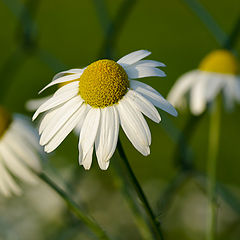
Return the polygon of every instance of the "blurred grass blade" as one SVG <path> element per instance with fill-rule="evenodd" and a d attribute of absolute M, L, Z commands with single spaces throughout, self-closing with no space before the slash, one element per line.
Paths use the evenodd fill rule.
<path fill-rule="evenodd" d="M 42 181 L 43 181 L 53 189 L 60 197 L 64 199 L 64 200 L 68 205 L 72 212 L 93 231 L 98 238 L 99 239 L 105 240 L 109 240 L 109 238 L 99 225 L 93 220 L 88 217 L 80 208 L 77 203 L 76 203 L 69 197 L 67 193 L 63 190 L 45 174 L 43 173 L 36 173 Z"/>
<path fill-rule="evenodd" d="M 134 220 L 143 239 L 154 239 L 150 232 L 151 232 L 149 227 L 144 218 L 140 209 L 139 208 L 135 198 L 132 195 L 132 193 L 129 185 L 129 181 L 127 181 L 125 172 L 123 170 L 122 161 L 119 161 L 122 159 L 118 159 L 118 161 L 113 161 L 114 169 L 114 179 L 116 183 L 116 184 L 121 190 L 124 196 L 126 201 L 128 204 L 134 215 Z"/>
<path fill-rule="evenodd" d="M 221 197 L 233 210 L 234 211 L 240 216 L 240 199 L 236 196 L 223 184 L 219 182 L 216 182 L 216 191 L 217 195 Z M 208 180 L 207 176 L 199 172 L 196 172 L 193 176 L 196 181 L 202 189 L 204 193 L 207 193 L 206 188 Z"/>
<path fill-rule="evenodd" d="M 126 22 L 127 18 L 130 14 L 132 11 L 134 6 L 137 1 L 138 0 L 123 0 L 117 12 L 117 13 L 112 22 L 109 22 L 109 24 L 107 24 L 108 27 L 104 32 L 106 31 L 102 46 L 100 50 L 99 56 L 102 58 L 113 58 L 114 54 L 114 50 L 116 42 L 123 27 Z M 97 15 L 101 16 L 100 14 Z"/>
<path fill-rule="evenodd" d="M 93 2 L 95 6 L 97 15 L 102 29 L 104 33 L 104 34 L 105 39 L 108 35 L 108 31 L 111 21 L 105 2 L 105 0 L 93 0 Z"/>
<path fill-rule="evenodd" d="M 184 184 L 190 179 L 192 175 L 191 171 L 184 171 L 186 172 L 181 171 L 176 174 L 176 175 L 167 185 L 161 194 L 157 203 L 157 209 L 158 207 L 157 213 L 158 211 L 157 217 L 160 218 L 161 218 L 162 215 L 167 212 L 173 201 L 175 196 L 177 195 L 177 193 Z"/>
<path fill-rule="evenodd" d="M 231 50 L 233 50 L 234 47 L 237 42 L 238 39 L 240 34 L 240 16 L 239 16 L 233 28 L 231 33 L 228 37 L 224 45 L 224 48 Z"/>
<path fill-rule="evenodd" d="M 186 3 L 199 18 L 205 25 L 215 38 L 219 45 L 222 47 L 226 41 L 227 37 L 226 33 L 224 32 L 216 22 L 214 19 L 202 5 L 196 0 L 181 0 Z"/>

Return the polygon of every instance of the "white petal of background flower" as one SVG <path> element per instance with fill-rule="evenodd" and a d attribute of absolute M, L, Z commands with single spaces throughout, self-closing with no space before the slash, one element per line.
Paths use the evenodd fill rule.
<path fill-rule="evenodd" d="M 192 113 L 197 115 L 202 113 L 204 110 L 206 106 L 206 90 L 208 81 L 209 80 L 204 77 L 205 76 L 199 75 L 196 80 L 197 82 L 193 85 L 191 90 L 190 91 L 190 106 Z"/>
<path fill-rule="evenodd" d="M 10 174 L 6 169 L 4 165 L 4 163 L 1 156 L 0 157 L 0 190 L 4 195 L 8 197 L 11 196 L 11 192 L 12 192 L 17 195 L 19 195 L 23 192 L 22 191 L 16 183 L 13 178 Z"/>
<path fill-rule="evenodd" d="M 220 75 L 214 73 L 210 73 L 206 74 L 207 73 L 200 73 L 207 79 L 208 79 L 207 85 L 205 89 L 205 93 L 206 101 L 209 102 L 210 102 L 215 99 L 216 96 L 218 95 L 225 83 L 224 79 L 222 79 L 222 76 L 218 76 Z M 211 74 L 211 76 L 208 75 Z"/>
<path fill-rule="evenodd" d="M 9 147 L 12 152 L 27 165 L 31 167 L 33 169 L 37 171 L 40 171 L 41 169 L 41 164 L 40 164 L 38 156 L 36 154 L 36 150 L 35 152 L 33 147 L 32 149 L 32 144 L 28 142 L 23 138 L 20 136 L 9 131 L 9 132 L 6 133 L 4 137 L 4 141 Z"/>
<path fill-rule="evenodd" d="M 186 92 L 191 88 L 191 87 L 195 80 L 196 82 L 196 77 L 199 72 L 200 71 L 194 70 L 196 71 L 191 71 L 185 74 L 179 78 L 170 91 L 167 97 L 167 100 L 174 106 L 179 106 L 179 102 L 181 102 L 181 100 Z"/>
<path fill-rule="evenodd" d="M 36 111 L 41 105 L 52 97 L 52 95 L 38 99 L 32 99 L 27 101 L 25 105 L 25 108 L 29 111 Z"/>
<path fill-rule="evenodd" d="M 5 143 L 1 143 L 0 148 L 1 155 L 5 165 L 14 175 L 25 181 L 33 184 L 37 182 L 37 178 L 36 177 L 19 158 L 13 153 Z"/>

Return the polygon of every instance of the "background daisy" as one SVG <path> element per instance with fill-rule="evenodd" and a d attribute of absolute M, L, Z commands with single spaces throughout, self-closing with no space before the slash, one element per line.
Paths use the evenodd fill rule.
<path fill-rule="evenodd" d="M 216 97 L 219 93 L 223 93 L 225 107 L 230 111 L 233 107 L 235 102 L 240 102 L 240 88 L 239 63 L 235 56 L 230 52 L 226 50 L 215 50 L 205 57 L 200 64 L 198 69 L 186 73 L 178 79 L 174 85 L 169 93 L 167 98 L 174 106 L 179 107 L 183 107 L 188 100 L 192 114 L 198 115 L 202 113 L 206 108 L 207 103 L 211 103 Z"/>
<path fill-rule="evenodd" d="M 33 184 L 37 183 L 37 178 L 31 170 L 32 169 L 38 172 L 41 172 L 40 155 L 42 153 L 40 145 L 38 143 L 38 138 L 35 130 L 31 126 L 29 122 L 20 115 L 16 115 L 11 116 L 4 108 L 0 106 L 0 192 L 6 196 L 11 196 L 13 193 L 18 195 L 22 192 L 19 186 L 15 181 L 14 176 L 28 183 Z"/>

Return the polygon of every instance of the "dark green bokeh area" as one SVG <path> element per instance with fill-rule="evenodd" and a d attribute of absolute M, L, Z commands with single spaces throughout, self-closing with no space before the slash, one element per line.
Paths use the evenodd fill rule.
<path fill-rule="evenodd" d="M 55 73 L 72 68 L 82 67 L 110 53 L 115 60 L 135 50 L 146 49 L 153 53 L 147 58 L 164 62 L 167 66 L 164 70 L 168 76 L 164 78 L 147 78 L 140 80 L 156 89 L 165 97 L 178 77 L 182 74 L 197 67 L 202 58 L 211 51 L 221 47 L 213 35 L 199 18 L 183 0 L 162 1 L 154 0 L 143 1 L 105 0 L 78 1 L 70 0 L 0 0 L 0 74 L 1 79 L 0 90 L 2 103 L 11 111 L 31 115 L 25 108 L 26 101 L 53 93 L 55 88 L 50 88 L 38 97 L 38 92 L 50 81 Z M 171 129 L 175 128 L 180 131 L 185 126 L 190 114 L 187 110 L 175 118 L 160 111 L 163 120 L 158 124 L 148 121 L 152 134 L 151 154 L 146 158 L 137 152 L 121 131 L 120 136 L 131 165 L 143 188 L 156 214 L 162 223 L 166 240 L 181 239 L 204 239 L 206 220 L 207 199 L 203 188 L 194 179 L 189 179 L 178 187 L 171 201 L 166 204 L 166 209 L 158 205 L 164 190 L 179 170 L 174 161 L 176 145 Z M 55 177 L 63 187 L 65 185 L 61 182 L 64 178 L 69 184 L 74 197 L 98 222 L 114 239 L 142 239 L 132 213 L 119 188 L 120 183 L 115 177 L 114 166 L 121 166 L 119 157 L 115 154 L 107 171 L 100 171 L 95 156 L 90 171 L 86 171 L 78 165 L 77 137 L 72 134 L 63 142 L 53 154 L 49 154 L 49 161 L 60 173 L 61 177 Z M 38 240 L 53 239 L 59 240 L 94 239 L 84 226 L 78 223 L 74 216 L 67 212 L 63 202 L 48 187 L 40 186 L 41 194 L 34 186 L 29 189 L 26 185 L 24 196 L 7 200 L 0 198 L 0 239 Z M 217 180 L 230 190 L 240 201 L 240 164 L 239 137 L 240 107 L 238 104 L 232 113 L 226 113 L 222 107 L 221 121 L 220 146 L 217 163 Z M 201 0 L 200 2 L 226 34 L 230 34 L 239 18 L 240 10 L 239 0 L 220 1 L 216 0 Z M 209 115 L 205 114 L 194 129 L 190 144 L 196 168 L 205 173 L 208 144 Z M 240 213 L 219 198 L 218 239 L 240 239 Z M 118 17 L 118 22 L 115 27 L 116 35 L 111 42 L 108 38 L 109 23 Z M 240 41 L 235 41 L 235 52 L 239 54 Z M 128 2 L 123 12 L 118 13 L 124 2 Z M 22 15 L 24 5 L 31 11 Z M 52 214 L 48 215 L 50 208 L 57 204 Z M 33 18 L 33 23 L 27 20 Z"/>

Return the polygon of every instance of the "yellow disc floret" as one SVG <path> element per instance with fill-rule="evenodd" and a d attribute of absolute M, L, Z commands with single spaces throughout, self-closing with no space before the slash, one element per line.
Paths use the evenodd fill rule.
<path fill-rule="evenodd" d="M 79 93 L 81 97 L 85 100 L 85 102 L 93 107 L 98 107 L 103 108 L 112 105 L 116 103 L 125 95 L 127 91 L 129 86 L 129 82 L 128 77 L 125 71 L 122 66 L 115 62 L 111 60 L 103 59 L 105 60 L 100 60 L 93 63 L 88 66 L 84 71 L 79 80 Z"/>
<path fill-rule="evenodd" d="M 8 128 L 10 124 L 12 121 L 11 115 L 5 110 L 6 109 L 0 106 L 0 139 L 4 134 L 4 133 Z"/>
<path fill-rule="evenodd" d="M 230 52 L 226 50 L 215 50 L 206 56 L 202 61 L 199 66 L 199 69 L 203 71 L 220 73 L 227 74 L 231 74 L 235 75 L 239 73 L 239 64 L 237 60 L 234 55 Z"/>

